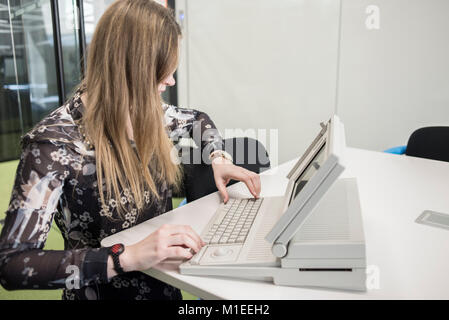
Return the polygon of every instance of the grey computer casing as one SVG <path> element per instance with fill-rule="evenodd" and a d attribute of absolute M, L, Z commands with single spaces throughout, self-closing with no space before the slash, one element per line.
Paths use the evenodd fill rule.
<path fill-rule="evenodd" d="M 317 206 L 302 225 L 299 230 L 288 243 L 287 253 L 280 259 L 282 272 L 278 272 L 273 278 L 274 283 L 279 285 L 320 287 L 366 291 L 366 261 L 365 242 L 357 182 L 355 178 L 338 179 L 327 193 L 325 197 Z"/>
<path fill-rule="evenodd" d="M 345 141 L 344 126 L 336 115 L 326 124 L 322 124 L 322 130 L 288 175 L 289 182 L 283 199 L 277 200 L 277 209 L 281 214 L 277 222 L 264 238 L 271 246 L 273 256 L 277 257 L 275 266 L 258 265 L 211 265 L 207 266 L 195 265 L 188 262 L 181 265 L 180 270 L 182 274 L 218 276 L 271 281 L 278 285 L 329 288 L 366 291 L 366 260 L 364 232 L 356 178 L 338 179 L 345 168 Z M 327 159 L 295 198 L 291 197 L 295 183 L 324 145 Z"/>

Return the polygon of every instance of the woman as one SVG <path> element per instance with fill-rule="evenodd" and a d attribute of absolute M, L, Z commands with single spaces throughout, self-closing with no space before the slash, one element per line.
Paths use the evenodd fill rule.
<path fill-rule="evenodd" d="M 23 150 L 5 223 L 0 239 L 0 282 L 7 289 L 41 289 L 64 288 L 63 299 L 181 299 L 180 291 L 141 272 L 168 258 L 189 258 L 205 244 L 189 226 L 164 226 L 137 244 L 123 248 L 101 248 L 100 243 L 105 237 L 138 224 L 172 209 L 171 200 L 172 189 L 179 185 L 181 174 L 179 166 L 172 160 L 173 148 L 179 137 L 198 129 L 203 133 L 216 127 L 207 115 L 195 110 L 183 109 L 162 104 L 160 95 L 167 87 L 175 84 L 173 77 L 178 61 L 180 29 L 169 10 L 150 0 L 118 0 L 109 7 L 99 22 L 89 50 L 87 75 L 80 87 L 69 101 L 42 121 L 22 139 Z M 206 141 L 196 141 L 205 154 L 210 154 L 216 185 L 227 202 L 226 184 L 232 179 L 244 181 L 255 198 L 260 194 L 260 180 L 256 174 L 234 165 L 224 156 L 221 137 L 208 134 Z M 43 249 L 53 218 L 61 231 L 65 242 L 65 251 L 44 251 Z"/>

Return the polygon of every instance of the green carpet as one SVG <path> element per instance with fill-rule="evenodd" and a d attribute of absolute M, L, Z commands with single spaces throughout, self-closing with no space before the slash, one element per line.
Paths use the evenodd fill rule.
<path fill-rule="evenodd" d="M 5 219 L 5 212 L 8 207 L 13 184 L 14 183 L 15 173 L 18 163 L 17 161 L 0 163 L 0 220 Z M 0 300 L 61 300 L 62 290 L 31 290 L 7 291 L 0 286 Z M 50 232 L 44 250 L 63 250 L 63 239 L 56 225 L 53 225 Z M 184 300 L 197 300 L 197 297 L 185 292 L 182 292 Z M 174 208 L 178 207 L 182 199 L 173 199 L 173 206 Z M 0 232 L 2 227 L 0 224 Z"/>

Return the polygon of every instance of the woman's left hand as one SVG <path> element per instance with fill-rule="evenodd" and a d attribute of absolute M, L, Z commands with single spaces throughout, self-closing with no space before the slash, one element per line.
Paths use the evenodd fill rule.
<path fill-rule="evenodd" d="M 215 182 L 220 194 L 223 197 L 224 203 L 228 203 L 229 197 L 226 187 L 230 180 L 235 180 L 240 181 L 245 183 L 249 190 L 252 195 L 257 199 L 259 197 L 261 190 L 260 176 L 258 174 L 235 165 L 230 161 L 226 159 L 222 158 L 215 158 L 212 163 L 212 167 L 213 169 Z"/>

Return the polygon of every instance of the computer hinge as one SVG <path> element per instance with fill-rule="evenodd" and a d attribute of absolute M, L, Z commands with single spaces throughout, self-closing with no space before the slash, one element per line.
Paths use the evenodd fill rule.
<path fill-rule="evenodd" d="M 277 257 L 278 258 L 282 258 L 286 256 L 288 251 L 287 247 L 285 244 L 281 243 L 274 243 L 272 247 L 272 251 L 273 255 Z"/>

